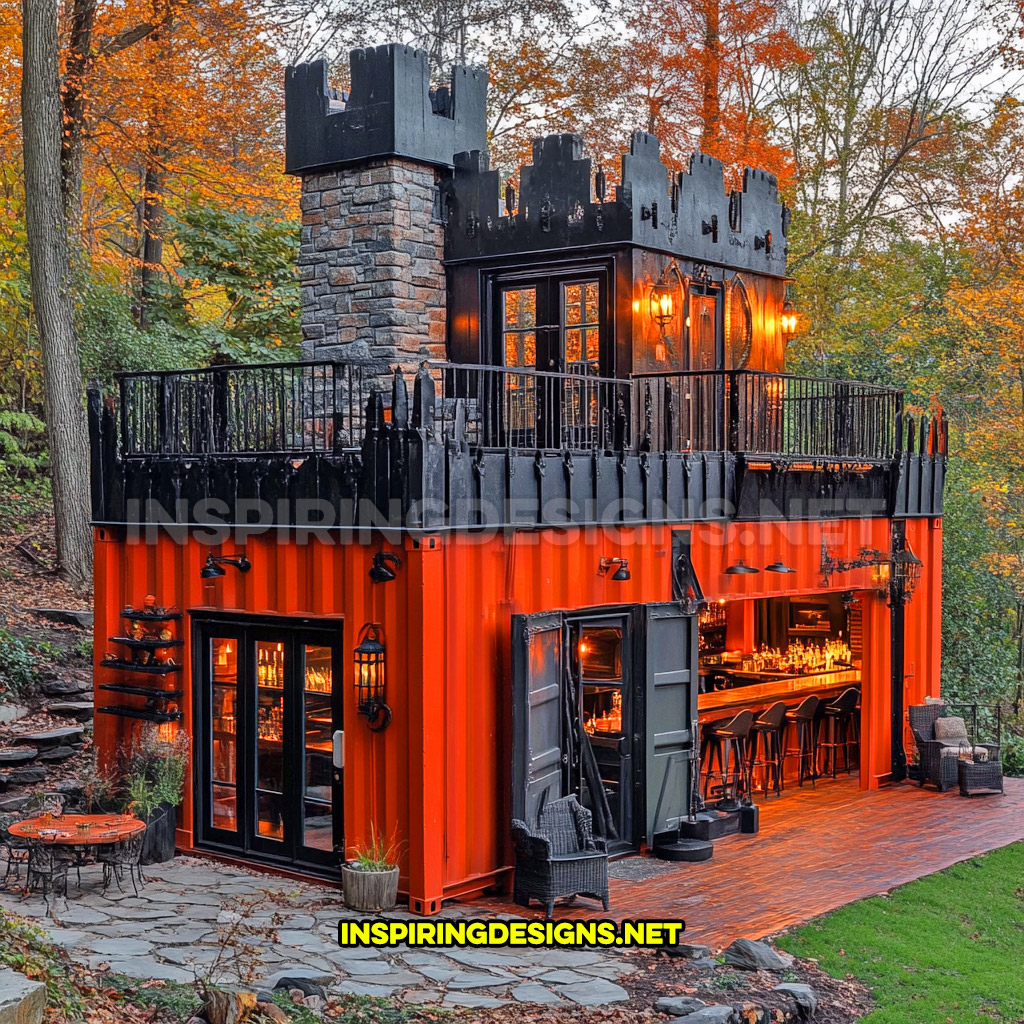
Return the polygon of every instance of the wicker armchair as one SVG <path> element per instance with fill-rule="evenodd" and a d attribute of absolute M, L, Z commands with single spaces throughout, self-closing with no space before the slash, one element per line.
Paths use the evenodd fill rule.
<path fill-rule="evenodd" d="M 921 767 L 919 782 L 922 787 L 927 782 L 934 783 L 942 793 L 958 784 L 958 765 L 961 742 L 971 744 L 975 760 L 988 759 L 998 764 L 999 754 L 999 743 L 976 744 L 968 737 L 966 729 L 962 736 L 958 735 L 936 738 L 936 723 L 939 719 L 949 717 L 947 705 L 942 702 L 923 705 L 911 705 L 908 710 L 909 721 L 915 740 Z"/>
<path fill-rule="evenodd" d="M 548 803 L 542 810 L 535 830 L 518 820 L 512 821 L 512 833 L 516 851 L 514 898 L 518 905 L 527 907 L 532 896 L 543 904 L 548 918 L 552 917 L 555 898 L 567 896 L 584 895 L 601 901 L 604 909 L 608 910 L 607 854 L 604 847 L 604 840 L 592 837 L 592 813 L 581 805 L 573 795 Z"/>

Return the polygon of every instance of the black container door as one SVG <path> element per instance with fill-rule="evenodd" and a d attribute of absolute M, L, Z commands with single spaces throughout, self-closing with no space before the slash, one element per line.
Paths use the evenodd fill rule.
<path fill-rule="evenodd" d="M 564 714 L 565 623 L 561 612 L 512 616 L 513 777 L 512 816 L 533 826 L 544 805 L 565 795 L 567 790 L 568 757 L 563 751 L 562 725 Z"/>
<path fill-rule="evenodd" d="M 646 843 L 652 847 L 656 835 L 674 831 L 682 818 L 688 815 L 696 741 L 698 660 L 698 628 L 696 615 L 683 614 L 678 603 L 649 604 L 638 611 L 643 615 L 645 698 L 645 753 Z"/>

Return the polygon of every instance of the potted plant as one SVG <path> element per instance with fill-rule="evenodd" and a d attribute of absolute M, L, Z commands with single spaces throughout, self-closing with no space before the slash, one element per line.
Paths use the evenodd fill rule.
<path fill-rule="evenodd" d="M 155 729 L 144 729 L 134 748 L 123 760 L 124 765 L 122 789 L 126 807 L 147 824 L 141 856 L 141 864 L 159 863 L 172 859 L 174 855 L 176 827 L 176 808 L 181 803 L 188 764 L 189 741 L 187 735 L 179 732 L 173 741 L 160 740 Z"/>
<path fill-rule="evenodd" d="M 344 904 L 349 908 L 364 911 L 391 910 L 396 906 L 399 874 L 398 859 L 398 845 L 394 835 L 389 839 L 376 832 L 375 826 L 371 822 L 369 843 L 364 846 L 352 847 L 352 858 L 344 862 L 341 867 Z"/>

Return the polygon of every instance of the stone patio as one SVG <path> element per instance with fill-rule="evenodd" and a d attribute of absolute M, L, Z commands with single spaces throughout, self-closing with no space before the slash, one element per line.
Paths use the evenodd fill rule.
<path fill-rule="evenodd" d="M 513 1001 L 552 1004 L 604 1005 L 628 1000 L 628 976 L 635 969 L 622 953 L 563 949 L 510 950 L 486 949 L 405 950 L 341 949 L 337 944 L 337 923 L 342 917 L 363 918 L 342 906 L 337 889 L 253 873 L 195 858 L 177 857 L 173 862 L 144 869 L 147 881 L 137 898 L 128 882 L 126 894 L 113 887 L 104 895 L 97 866 L 83 868 L 81 890 L 71 872 L 68 899 L 54 898 L 49 911 L 37 896 L 23 897 L 19 891 L 0 890 L 0 907 L 33 919 L 78 962 L 95 971 L 104 969 L 133 977 L 189 982 L 199 977 L 271 988 L 281 976 L 304 977 L 325 986 L 330 994 L 397 996 L 407 1002 L 455 1007 L 490 1007 Z M 444 910 L 445 917 L 491 916 L 490 912 L 468 905 Z M 409 917 L 403 911 L 386 916 Z"/>

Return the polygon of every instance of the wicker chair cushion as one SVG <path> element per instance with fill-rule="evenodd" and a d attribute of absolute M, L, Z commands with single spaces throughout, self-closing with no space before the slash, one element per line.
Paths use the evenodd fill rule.
<path fill-rule="evenodd" d="M 968 739 L 966 724 L 963 718 L 953 716 L 939 717 L 934 724 L 934 738 L 941 741 Z"/>
<path fill-rule="evenodd" d="M 974 762 L 987 762 L 989 755 L 988 749 L 984 747 L 977 746 L 973 747 Z M 945 745 L 940 751 L 941 757 L 958 757 L 960 752 L 959 744 Z"/>

